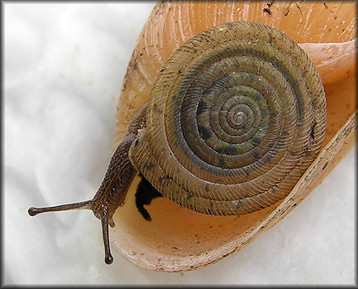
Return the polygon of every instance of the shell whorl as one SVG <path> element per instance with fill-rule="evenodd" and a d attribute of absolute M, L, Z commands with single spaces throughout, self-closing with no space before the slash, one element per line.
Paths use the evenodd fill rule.
<path fill-rule="evenodd" d="M 130 158 L 135 167 L 165 196 L 183 206 L 202 213 L 224 215 L 249 213 L 269 206 L 287 195 L 317 155 L 324 137 L 326 109 L 324 90 L 317 72 L 304 51 L 289 38 L 277 30 L 264 25 L 245 22 L 238 22 L 216 26 L 198 34 L 185 43 L 171 55 L 158 74 L 151 91 L 147 109 L 147 126 L 136 143 L 131 147 Z"/>

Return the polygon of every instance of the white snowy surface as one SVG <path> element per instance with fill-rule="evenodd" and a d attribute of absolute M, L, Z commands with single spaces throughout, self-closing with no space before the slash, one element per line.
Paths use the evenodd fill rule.
<path fill-rule="evenodd" d="M 4 259 L 3 284 L 101 284 L 128 285 L 209 284 L 213 285 L 236 284 L 355 284 L 355 150 L 350 151 L 348 155 L 311 195 L 283 220 L 241 251 L 215 264 L 196 271 L 181 274 L 152 272 L 134 265 L 126 260 L 113 248 L 114 263 L 109 266 L 104 264 L 102 240 L 99 221 L 88 211 L 51 214 L 30 218 L 26 210 L 31 206 L 50 205 L 92 198 L 104 175 L 110 156 L 114 129 L 116 105 L 127 65 L 139 34 L 153 6 L 153 2 L 54 3 L 18 3 L 4 2 L 4 15 L 4 131 L 3 241 Z"/>

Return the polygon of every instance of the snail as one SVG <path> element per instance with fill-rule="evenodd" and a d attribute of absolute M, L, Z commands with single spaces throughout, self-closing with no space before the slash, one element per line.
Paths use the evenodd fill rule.
<path fill-rule="evenodd" d="M 112 218 L 115 209 L 123 204 L 126 192 L 138 170 L 143 176 L 143 185 L 148 180 L 156 190 L 148 189 L 153 192 L 157 191 L 183 206 L 201 213 L 220 215 L 245 214 L 263 209 L 279 201 L 288 194 L 311 163 L 315 160 L 322 145 L 325 128 L 325 100 L 323 87 L 317 72 L 302 49 L 282 33 L 265 25 L 246 22 L 235 22 L 212 27 L 196 35 L 177 49 L 163 66 L 155 80 L 149 100 L 136 114 L 125 138 L 118 146 L 112 158 L 102 185 L 92 200 L 73 204 L 42 208 L 29 208 L 30 215 L 51 211 L 74 209 L 92 209 L 96 217 L 101 218 L 105 249 L 105 263 L 111 263 L 113 259 L 109 251 L 108 224 L 114 225 Z M 281 162 L 286 170 L 276 167 L 274 161 L 283 156 L 288 157 Z M 255 128 L 256 138 L 246 139 L 241 135 L 253 133 L 249 128 Z M 225 44 L 235 42 L 239 38 L 233 53 Z M 262 172 L 273 172 L 270 178 L 260 180 Z M 247 72 L 243 70 L 249 60 L 254 62 Z M 272 86 L 268 80 L 278 80 L 278 86 Z M 188 79 L 191 75 L 197 76 L 194 82 Z M 259 88 L 252 87 L 253 83 L 259 83 Z M 283 92 L 284 98 L 280 98 L 278 91 Z M 271 152 L 272 147 L 276 149 L 277 155 Z M 224 61 L 215 55 L 225 56 Z M 219 66 L 219 73 L 214 70 L 215 66 Z M 217 64 L 209 62 L 217 58 Z M 242 168 L 237 164 L 243 160 Z M 249 38 L 240 39 L 243 34 Z M 242 59 L 235 59 L 237 53 Z M 191 174 L 184 173 L 191 168 Z M 173 165 L 178 160 L 179 167 Z M 291 58 L 295 59 L 294 63 L 290 62 Z M 255 189 L 249 192 L 248 187 Z M 269 134 L 271 128 L 275 131 Z M 209 153 L 215 153 L 213 158 Z M 238 141 L 244 139 L 243 144 Z"/>
<path fill-rule="evenodd" d="M 41 208 L 30 208 L 28 213 L 32 216 L 45 212 L 75 209 L 89 209 L 101 220 L 105 250 L 105 262 L 109 265 L 113 260 L 109 247 L 108 225 L 114 226 L 113 215 L 116 209 L 123 204 L 128 189 L 137 171 L 161 194 L 185 207 L 202 213 L 218 215 L 236 215 L 250 213 L 272 205 L 287 195 L 317 155 L 324 138 L 326 109 L 324 90 L 317 71 L 304 51 L 289 38 L 274 28 L 249 22 L 236 22 L 213 27 L 193 37 L 172 54 L 163 66 L 154 83 L 149 99 L 136 114 L 128 130 L 127 136 L 118 146 L 113 155 L 103 182 L 92 200 L 77 203 Z"/>

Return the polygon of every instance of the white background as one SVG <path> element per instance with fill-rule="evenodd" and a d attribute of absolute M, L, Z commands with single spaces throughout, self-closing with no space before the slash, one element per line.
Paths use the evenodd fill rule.
<path fill-rule="evenodd" d="M 4 232 L 4 284 L 123 284 L 127 285 L 148 284 L 333 284 L 356 284 L 355 269 L 355 174 L 355 157 L 353 149 L 348 155 L 320 186 L 286 218 L 241 251 L 215 264 L 196 271 L 183 273 L 163 273 L 148 271 L 129 262 L 113 249 L 114 263 L 110 266 L 103 264 L 103 248 L 99 221 L 88 211 L 51 214 L 31 218 L 27 214 L 28 207 L 64 203 L 92 198 L 104 175 L 111 153 L 117 101 L 128 62 L 139 34 L 154 4 L 150 2 L 87 3 L 82 4 L 24 3 L 8 3 L 4 3 L 4 57 L 5 61 L 4 88 L 4 118 L 5 122 L 3 208 Z"/>

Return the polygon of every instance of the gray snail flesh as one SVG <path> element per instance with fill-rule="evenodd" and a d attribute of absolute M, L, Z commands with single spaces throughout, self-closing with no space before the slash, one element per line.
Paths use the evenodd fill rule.
<path fill-rule="evenodd" d="M 92 200 L 77 203 L 41 208 L 30 208 L 28 213 L 32 216 L 43 212 L 77 209 L 89 209 L 101 220 L 105 252 L 105 261 L 108 265 L 113 261 L 109 246 L 108 224 L 114 226 L 112 217 L 116 209 L 124 204 L 125 197 L 132 180 L 138 172 L 162 195 L 187 208 L 202 213 L 214 215 L 237 215 L 250 213 L 267 207 L 287 196 L 308 167 L 317 156 L 324 138 L 326 111 L 325 93 L 319 76 L 311 61 L 303 50 L 288 37 L 276 29 L 260 24 L 245 22 L 236 22 L 213 27 L 196 35 L 181 46 L 173 53 L 162 67 L 154 83 L 148 100 L 135 115 L 124 140 L 119 144 L 112 157 L 103 182 Z"/>

